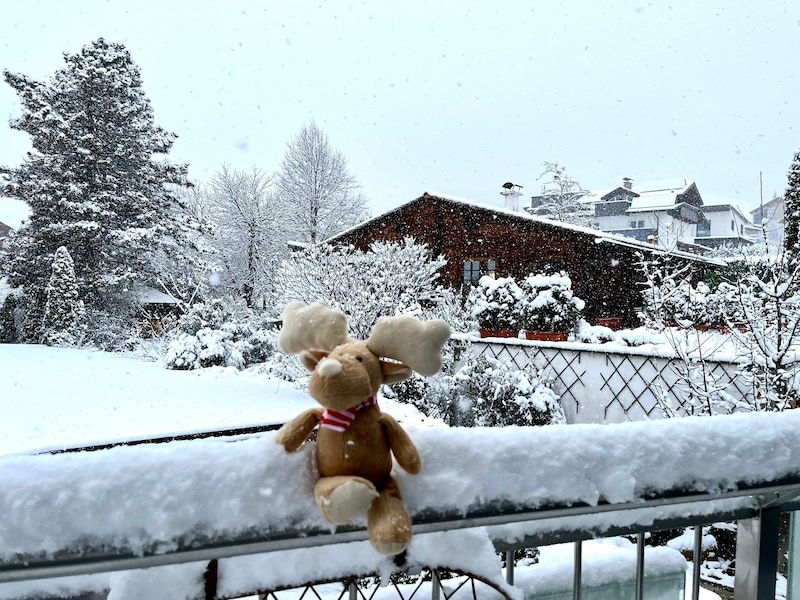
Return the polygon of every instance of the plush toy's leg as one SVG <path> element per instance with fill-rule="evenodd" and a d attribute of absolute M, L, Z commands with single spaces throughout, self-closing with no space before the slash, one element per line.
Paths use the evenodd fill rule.
<path fill-rule="evenodd" d="M 409 545 L 412 535 L 412 526 L 411 521 L 403 502 L 400 491 L 394 479 L 390 477 L 371 507 L 368 514 L 368 529 L 370 542 L 377 551 L 385 555 L 395 555 L 401 553 Z"/>
<path fill-rule="evenodd" d="M 365 515 L 375 499 L 379 496 L 375 487 L 369 480 L 354 476 L 333 476 L 320 478 L 315 486 L 314 493 L 318 508 L 327 521 L 335 525 L 342 525 L 352 522 L 355 518 Z"/>

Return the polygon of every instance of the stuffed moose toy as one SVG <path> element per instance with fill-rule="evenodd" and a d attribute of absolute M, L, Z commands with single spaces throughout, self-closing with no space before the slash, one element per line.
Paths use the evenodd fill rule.
<path fill-rule="evenodd" d="M 366 341 L 348 339 L 345 314 L 320 303 L 308 305 L 296 302 L 288 305 L 283 313 L 283 326 L 278 340 L 279 348 L 287 354 L 300 354 L 301 363 L 310 372 L 309 393 L 323 407 L 306 410 L 285 425 L 275 440 L 290 452 L 298 449 L 317 426 L 316 456 L 319 478 L 314 488 L 315 501 L 325 519 L 335 525 L 345 525 L 366 514 L 369 539 L 375 550 L 386 555 L 400 554 L 408 545 L 412 535 L 411 521 L 403 502 L 399 488 L 391 473 L 393 465 L 392 456 L 407 473 L 416 474 L 422 469 L 420 456 L 409 436 L 393 418 L 379 409 L 376 398 L 380 385 L 403 381 L 416 372 L 424 376 L 434 375 L 442 366 L 441 350 L 451 334 L 448 325 L 442 320 L 422 321 L 410 316 L 380 317 Z"/>

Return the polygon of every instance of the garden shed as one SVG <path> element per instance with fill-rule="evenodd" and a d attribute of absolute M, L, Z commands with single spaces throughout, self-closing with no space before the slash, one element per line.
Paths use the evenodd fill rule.
<path fill-rule="evenodd" d="M 328 239 L 327 243 L 352 246 L 366 251 L 374 241 L 398 241 L 408 236 L 428 246 L 434 254 L 445 256 L 447 263 L 443 273 L 445 285 L 455 288 L 472 285 L 483 275 L 521 279 L 531 273 L 564 270 L 572 280 L 575 294 L 586 301 L 584 316 L 590 323 L 599 318 L 621 318 L 626 326 L 638 325 L 638 310 L 641 304 L 640 284 L 643 280 L 638 265 L 642 255 L 664 254 L 666 250 L 634 239 L 559 222 L 528 214 L 507 201 L 505 206 L 494 206 L 438 193 L 426 192 L 417 198 Z M 721 266 L 722 262 L 675 250 L 672 254 L 676 259 L 695 262 L 700 277 L 705 269 Z"/>

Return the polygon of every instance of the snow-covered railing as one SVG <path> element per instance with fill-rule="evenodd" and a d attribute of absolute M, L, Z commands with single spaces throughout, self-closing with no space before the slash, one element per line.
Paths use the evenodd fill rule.
<path fill-rule="evenodd" d="M 788 506 L 800 492 L 800 411 L 777 414 L 756 414 L 605 425 L 584 425 L 491 429 L 418 429 L 410 431 L 423 456 L 423 472 L 415 477 L 400 472 L 397 476 L 414 523 L 415 537 L 408 554 L 418 563 L 459 555 L 446 550 L 448 544 L 463 548 L 454 530 L 485 527 L 470 543 L 480 553 L 486 549 L 474 540 L 481 536 L 510 546 L 588 538 L 593 535 L 643 531 L 677 523 L 705 523 L 724 518 L 745 519 Z M 320 518 L 312 498 L 312 444 L 291 455 L 275 444 L 272 432 L 227 441 L 212 439 L 110 449 L 95 452 L 0 456 L 0 583 L 170 565 L 240 557 L 220 566 L 230 589 L 263 589 L 277 583 L 263 578 L 285 576 L 286 569 L 263 569 L 276 551 L 306 553 L 303 565 L 334 564 L 358 574 L 392 568 L 392 563 L 369 549 L 325 552 L 330 545 L 367 539 L 362 527 L 342 528 L 335 532 Z"/>

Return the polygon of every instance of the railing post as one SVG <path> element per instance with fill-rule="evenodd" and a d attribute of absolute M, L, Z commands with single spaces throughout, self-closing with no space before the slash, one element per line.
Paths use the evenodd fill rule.
<path fill-rule="evenodd" d="M 776 578 L 778 563 L 778 536 L 780 507 L 761 508 L 757 518 L 738 521 L 737 531 L 736 570 L 734 589 L 734 600 L 773 600 L 775 596 Z"/>
<path fill-rule="evenodd" d="M 637 533 L 637 553 L 636 570 L 635 593 L 635 600 L 644 600 L 644 561 L 645 539 L 645 533 Z"/>
<path fill-rule="evenodd" d="M 436 570 L 432 568 L 431 573 L 431 600 L 440 600 L 441 593 L 439 576 Z"/>
<path fill-rule="evenodd" d="M 514 585 L 514 550 L 508 550 L 506 553 L 506 582 L 510 585 Z"/>
<path fill-rule="evenodd" d="M 573 600 L 580 600 L 581 596 L 582 576 L 582 540 L 578 540 L 574 542 L 574 558 L 573 587 Z"/>
<path fill-rule="evenodd" d="M 701 524 L 695 525 L 694 540 L 693 569 L 692 586 L 692 591 L 691 600 L 699 600 L 699 593 L 701 577 L 702 557 L 702 542 L 703 528 Z"/>

